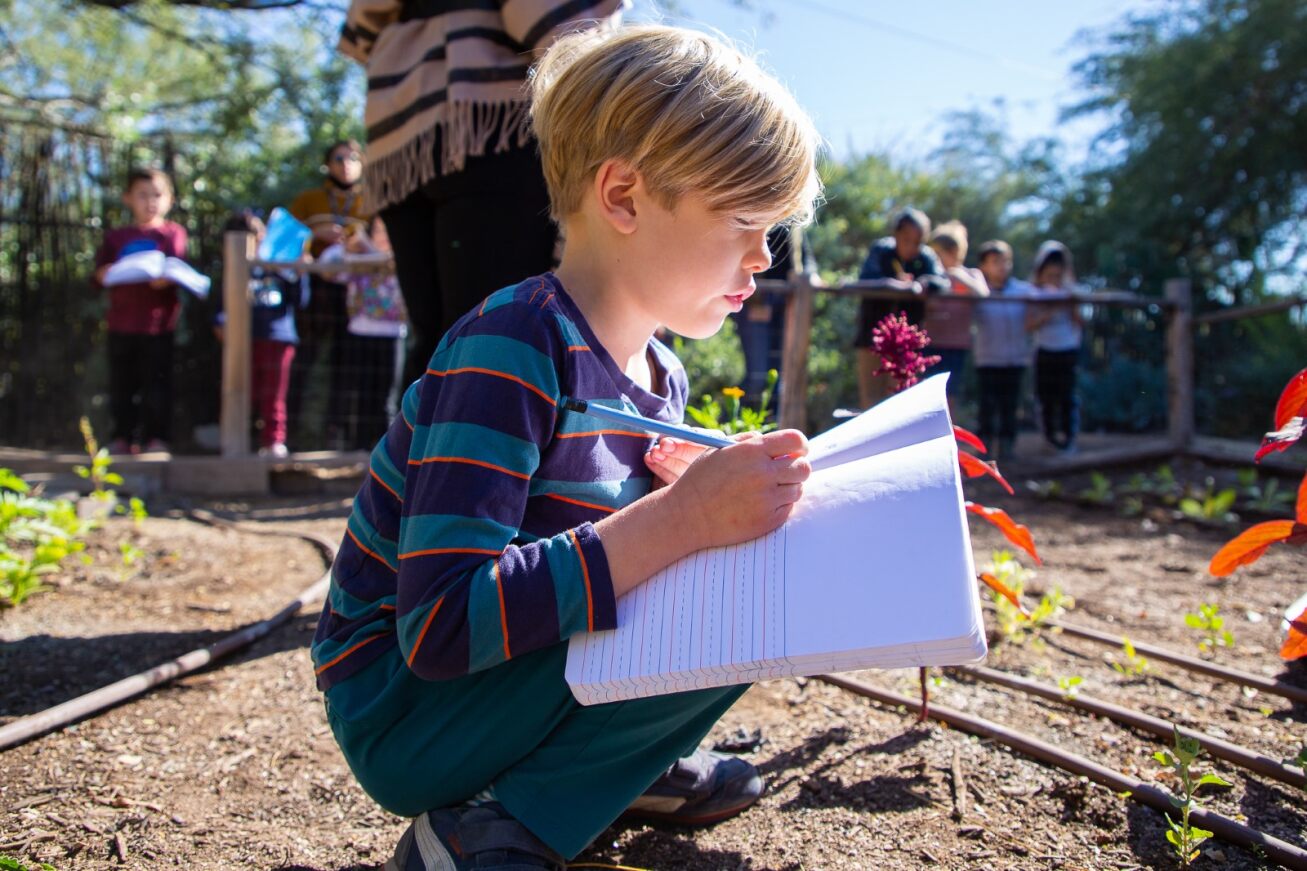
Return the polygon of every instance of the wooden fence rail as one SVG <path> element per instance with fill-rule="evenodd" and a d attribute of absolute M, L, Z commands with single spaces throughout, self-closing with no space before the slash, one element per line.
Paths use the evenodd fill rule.
<path fill-rule="evenodd" d="M 392 273 L 394 261 L 360 261 L 324 264 L 305 261 L 269 262 L 255 259 L 253 236 L 236 232 L 226 234 L 224 253 L 224 307 L 227 313 L 223 351 L 223 377 L 220 433 L 223 456 L 247 456 L 250 452 L 250 275 L 253 268 L 324 275 Z M 1165 319 L 1168 437 L 1177 453 L 1191 447 L 1194 437 L 1194 330 L 1197 325 L 1279 312 L 1307 303 L 1306 297 L 1194 316 L 1191 282 L 1183 278 L 1167 281 L 1161 298 L 1113 290 L 1072 294 L 1070 299 L 1085 306 L 1135 309 L 1157 313 Z M 789 280 L 758 280 L 758 290 L 785 295 L 785 311 L 778 418 L 782 426 L 806 430 L 807 363 L 816 297 L 820 294 L 903 301 L 921 299 L 917 295 L 889 287 L 882 281 L 854 281 L 825 286 L 814 274 L 792 271 Z M 949 297 L 979 305 L 1044 305 L 1065 304 L 1067 297 L 1048 298 Z"/>

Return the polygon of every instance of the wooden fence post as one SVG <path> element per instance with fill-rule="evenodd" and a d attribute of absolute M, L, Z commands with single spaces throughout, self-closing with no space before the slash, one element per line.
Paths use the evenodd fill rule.
<path fill-rule="evenodd" d="M 779 420 L 781 427 L 804 430 L 806 426 L 806 397 L 808 381 L 807 362 L 813 314 L 814 290 L 810 275 L 801 271 L 794 275 L 792 282 L 793 290 L 787 294 L 783 339 Z"/>
<path fill-rule="evenodd" d="M 1168 434 L 1175 450 L 1184 451 L 1192 445 L 1195 427 L 1194 382 L 1194 346 L 1192 285 L 1188 278 L 1169 279 L 1164 286 L 1164 295 L 1171 305 L 1167 322 L 1166 355 L 1168 398 Z"/>
<path fill-rule="evenodd" d="M 224 337 L 222 353 L 222 398 L 220 416 L 220 436 L 221 452 L 224 457 L 242 457 L 250 454 L 251 349 L 250 262 L 254 256 L 255 235 L 242 232 L 227 232 L 224 239 L 223 280 L 223 309 L 225 313 Z"/>

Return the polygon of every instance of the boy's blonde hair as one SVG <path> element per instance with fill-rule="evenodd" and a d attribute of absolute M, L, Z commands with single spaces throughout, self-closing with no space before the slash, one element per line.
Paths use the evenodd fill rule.
<path fill-rule="evenodd" d="M 658 24 L 589 30 L 560 38 L 536 66 L 531 77 L 532 116 L 556 221 L 579 211 L 586 189 L 605 159 L 629 161 L 661 204 L 672 209 L 683 194 L 701 195 L 711 209 L 747 225 L 810 221 L 821 188 L 814 162 L 820 139 L 813 124 L 788 91 L 748 57 L 707 34 Z"/>
<path fill-rule="evenodd" d="M 935 249 L 948 251 L 955 254 L 960 262 L 965 260 L 968 249 L 968 234 L 965 225 L 957 220 L 952 220 L 938 226 L 931 235 L 929 243 Z"/>

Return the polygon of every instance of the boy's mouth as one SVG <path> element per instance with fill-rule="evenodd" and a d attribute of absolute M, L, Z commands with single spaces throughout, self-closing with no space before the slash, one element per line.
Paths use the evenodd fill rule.
<path fill-rule="evenodd" d="M 751 282 L 749 286 L 739 293 L 731 294 L 727 294 L 726 297 L 737 311 L 741 309 L 745 300 L 752 296 L 755 291 L 755 287 Z"/>

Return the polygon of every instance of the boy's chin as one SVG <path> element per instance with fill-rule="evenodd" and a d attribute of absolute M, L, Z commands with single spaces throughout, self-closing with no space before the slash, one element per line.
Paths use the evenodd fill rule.
<path fill-rule="evenodd" d="M 684 338 L 697 340 L 709 338 L 720 331 L 726 318 L 722 317 L 705 321 L 673 324 L 669 323 L 665 325 L 670 331 Z"/>

